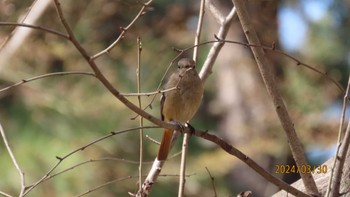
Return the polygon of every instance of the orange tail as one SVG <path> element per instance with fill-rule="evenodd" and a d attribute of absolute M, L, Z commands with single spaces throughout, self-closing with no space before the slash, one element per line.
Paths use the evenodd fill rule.
<path fill-rule="evenodd" d="M 169 153 L 172 139 L 173 131 L 172 129 L 164 129 L 164 131 L 162 139 L 159 150 L 157 158 L 158 160 L 162 161 L 167 159 L 168 153 Z"/>

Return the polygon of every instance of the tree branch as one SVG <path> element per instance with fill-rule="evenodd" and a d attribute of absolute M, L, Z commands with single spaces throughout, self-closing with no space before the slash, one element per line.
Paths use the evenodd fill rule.
<path fill-rule="evenodd" d="M 8 90 L 23 84 L 26 83 L 36 80 L 45 78 L 55 76 L 72 75 L 82 75 L 95 76 L 94 73 L 83 72 L 77 71 L 70 71 L 66 72 L 58 72 L 45 74 L 29 78 L 23 80 L 14 84 L 1 89 L 0 88 L 0 93 L 4 91 Z"/>
<path fill-rule="evenodd" d="M 345 132 L 344 139 L 342 139 L 343 129 L 343 124 L 345 116 L 346 108 L 347 103 L 349 98 L 350 81 L 350 77 L 349 76 L 348 84 L 345 96 L 344 95 L 343 105 L 343 109 L 341 121 L 339 130 L 338 139 L 338 144 L 336 154 L 332 168 L 332 172 L 330 178 L 330 184 L 327 191 L 327 196 L 329 195 L 332 197 L 336 197 L 340 195 L 340 188 L 343 172 L 343 170 L 346 158 L 346 155 L 349 149 L 350 141 L 350 119 L 348 122 L 347 128 Z M 333 174 L 334 172 L 334 176 L 333 178 Z"/>
<path fill-rule="evenodd" d="M 4 131 L 0 122 L 0 133 L 4 142 L 6 148 L 16 169 L 17 170 L 20 177 L 21 187 L 20 197 L 21 196 L 22 196 L 25 190 L 25 179 L 24 174 L 19 165 L 12 151 L 8 142 Z"/>
<path fill-rule="evenodd" d="M 145 3 L 144 2 L 142 7 L 138 13 L 132 21 L 127 27 L 121 27 L 122 32 L 120 34 L 118 38 L 109 46 L 105 49 L 98 53 L 92 56 L 91 59 L 93 60 L 106 53 L 107 53 L 119 43 L 124 37 L 124 35 L 130 28 L 141 16 L 145 14 L 145 11 L 147 7 L 151 4 L 153 0 L 149 0 L 149 1 Z"/>
<path fill-rule="evenodd" d="M 235 156 L 264 178 L 265 179 L 275 185 L 281 189 L 282 189 L 293 195 L 302 197 L 306 197 L 310 195 L 308 195 L 295 188 L 291 186 L 279 179 L 275 177 L 268 172 L 260 166 L 254 161 L 243 153 L 222 139 L 213 134 L 211 134 L 206 131 L 204 131 L 196 130 L 193 135 L 205 139 L 214 143 L 220 147 L 226 152 L 231 155 Z"/>
<path fill-rule="evenodd" d="M 17 27 L 13 30 L 13 34 L 14 33 L 12 37 L 8 37 L 6 38 L 4 43 L 0 46 L 1 50 L 0 57 L 0 70 L 1 70 L 5 67 L 5 63 L 7 62 L 9 58 L 13 56 L 13 55 L 19 47 L 21 47 L 25 39 L 29 36 L 32 31 L 33 27 L 38 27 L 39 30 L 39 26 L 34 26 L 31 28 L 21 28 Z M 31 5 L 23 18 L 22 18 L 20 23 L 25 24 L 33 24 L 37 22 L 37 21 L 44 12 L 50 3 L 52 1 L 48 0 L 35 0 Z M 47 29 L 47 31 L 58 35 L 61 33 Z M 63 33 L 61 36 L 65 37 L 64 36 Z M 22 25 L 18 25 L 16 26 L 20 26 Z M 42 28 L 43 30 L 46 28 Z"/>
<path fill-rule="evenodd" d="M 215 61 L 224 44 L 225 43 L 219 42 L 215 42 L 211 48 L 204 63 L 200 72 L 199 75 L 202 80 L 204 85 L 206 80 L 212 72 L 212 69 Z M 221 24 L 220 28 L 217 35 L 220 39 L 225 39 L 229 30 L 232 20 L 236 13 L 236 11 L 235 7 L 233 7 L 228 15 L 220 20 Z M 208 9 L 214 14 L 214 16 L 217 11 L 216 7 L 212 4 L 210 3 L 212 1 L 210 1 L 206 4 L 209 4 Z"/>
<path fill-rule="evenodd" d="M 144 136 L 144 131 L 142 127 L 144 126 L 143 117 L 140 117 L 139 120 L 140 129 L 139 150 L 139 181 L 138 179 L 139 189 L 143 188 L 142 187 L 142 181 L 143 163 L 143 158 Z M 141 75 L 140 77 L 141 69 L 141 58 L 142 46 L 141 39 L 139 36 L 137 39 L 137 67 L 136 71 L 137 81 L 137 92 L 140 93 L 141 91 Z M 141 96 L 138 96 L 137 99 L 139 108 L 142 108 Z"/>
<path fill-rule="evenodd" d="M 178 193 L 178 197 L 183 197 L 184 195 L 185 184 L 186 180 L 185 181 L 186 168 L 187 152 L 189 141 L 190 135 L 186 133 L 185 133 L 183 138 L 182 147 L 182 151 L 180 167 L 180 176 Z M 199 44 L 200 40 L 203 22 L 203 19 L 205 11 L 205 0 L 201 0 L 201 4 L 200 5 L 198 21 L 195 39 L 194 44 L 195 46 Z M 193 59 L 196 63 L 197 61 L 198 51 L 198 47 L 194 47 L 193 54 Z"/>
<path fill-rule="evenodd" d="M 60 156 L 56 156 L 56 157 L 58 160 L 58 161 L 46 174 L 33 184 L 27 187 L 26 186 L 26 190 L 22 196 L 25 196 L 38 185 L 50 178 L 51 173 L 67 158 L 76 153 L 84 150 L 92 145 L 104 140 L 115 135 L 116 135 L 130 131 L 137 130 L 141 128 L 139 127 L 135 128 L 125 129 L 124 130 L 118 131 L 113 131 L 109 134 L 99 138 L 71 152 L 61 157 Z M 147 126 L 142 128 L 144 128 L 145 129 L 158 128 L 160 127 L 154 126 Z"/>
<path fill-rule="evenodd" d="M 36 25 L 28 24 L 24 23 L 8 22 L 0 22 L 0 26 L 5 26 L 26 27 L 28 28 L 40 30 L 48 33 L 62 37 L 66 39 L 68 39 L 68 36 L 65 34 L 56 30 L 49 28 Z"/>
<path fill-rule="evenodd" d="M 264 82 L 267 89 L 272 99 L 277 113 L 284 130 L 288 138 L 289 145 L 293 156 L 296 163 L 299 166 L 307 165 L 307 164 L 303 149 L 295 130 L 294 125 L 283 102 L 282 98 L 277 89 L 275 81 L 269 66 L 270 64 L 267 59 L 263 50 L 261 47 L 250 47 L 252 51 Z M 232 0 L 237 10 L 237 13 L 245 35 L 249 43 L 250 44 L 261 45 L 256 33 L 252 25 L 251 25 L 245 5 L 245 0 Z M 307 193 L 311 195 L 318 196 L 319 194 L 314 180 L 311 174 L 303 173 L 299 173 L 305 185 Z"/>
<path fill-rule="evenodd" d="M 87 52 L 81 45 L 76 38 L 72 30 L 66 20 L 63 13 L 59 0 L 54 0 L 54 1 L 58 15 L 61 21 L 69 36 L 69 39 L 75 47 L 87 62 L 91 68 L 94 72 L 97 79 L 104 85 L 106 89 L 128 108 L 151 122 L 164 128 L 178 129 L 179 128 L 175 125 L 168 123 L 164 122 L 141 109 L 127 99 L 116 89 L 113 86 L 102 73 L 95 62 L 94 59 L 90 58 L 90 57 Z"/>

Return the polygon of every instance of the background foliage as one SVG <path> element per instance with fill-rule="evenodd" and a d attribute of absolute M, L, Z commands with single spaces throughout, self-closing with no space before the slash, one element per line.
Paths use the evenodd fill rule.
<path fill-rule="evenodd" d="M 137 126 L 138 120 L 131 120 L 135 115 L 123 106 L 92 77 L 79 75 L 52 77 L 31 82 L 7 91 L 0 93 L 0 119 L 19 162 L 25 172 L 27 184 L 36 181 L 56 162 L 55 156 L 61 156 L 115 130 Z M 107 55 L 100 57 L 97 62 L 102 71 L 115 86 L 124 92 L 136 92 L 136 78 L 137 52 L 136 39 L 139 35 L 142 40 L 142 92 L 149 92 L 155 90 L 169 63 L 176 54 L 171 47 L 182 48 L 193 45 L 199 5 L 198 1 L 171 1 L 163 0 L 154 2 L 150 10 L 127 33 L 122 42 Z M 311 162 L 320 164 L 327 158 L 335 142 L 339 115 L 339 101 L 341 94 L 335 86 L 321 76 L 310 71 L 279 55 L 273 55 L 279 86 Z M 313 0 L 300 0 L 298 1 L 269 1 L 258 5 L 264 8 L 275 7 L 275 21 L 286 22 L 281 20 L 281 13 L 287 8 L 297 11 L 307 28 L 303 43 L 298 47 L 290 49 L 283 45 L 284 41 L 273 40 L 277 43 L 282 43 L 281 47 L 304 62 L 326 71 L 345 86 L 348 77 L 349 51 L 349 43 L 347 37 L 349 33 L 349 4 L 345 1 L 325 1 L 324 15 L 319 20 L 311 20 L 308 16 L 304 4 Z M 0 87 L 5 87 L 23 79 L 51 72 L 64 71 L 89 71 L 87 64 L 67 40 L 39 31 L 33 31 L 31 35 L 11 59 L 0 66 Z M 140 4 L 133 0 L 121 1 L 106 0 L 98 1 L 67 1 L 62 1 L 63 9 L 68 20 L 79 40 L 89 53 L 93 54 L 103 49 L 117 38 L 121 31 L 119 27 L 128 25 L 140 8 Z M 211 144 L 192 138 L 189 151 L 188 173 L 192 174 L 186 182 L 186 195 L 191 196 L 212 196 L 211 182 L 205 167 L 209 169 L 214 177 L 219 196 L 233 195 L 244 190 L 256 190 L 252 184 L 241 185 L 240 179 L 249 179 L 248 175 L 253 172 L 246 169 L 238 178 L 232 175 L 242 164 Z M 73 196 L 111 180 L 130 176 L 137 176 L 138 165 L 118 160 L 109 160 L 85 164 L 46 182 L 35 189 L 29 196 Z M 262 133 L 248 117 L 243 129 L 234 130 L 238 137 L 228 139 L 236 146 L 251 157 L 260 161 L 273 172 L 275 164 L 285 164 L 289 162 L 289 154 L 284 135 L 273 111 L 258 114 L 265 118 L 263 123 L 266 129 Z M 76 154 L 63 162 L 59 169 L 63 169 L 87 160 L 108 157 L 138 161 L 138 132 L 129 132 L 103 141 Z M 216 83 L 221 76 L 216 74 L 221 65 L 217 65 L 213 74 L 206 85 L 205 96 L 202 106 L 192 124 L 196 127 L 216 131 L 220 135 L 226 136 L 222 122 L 228 116 L 216 106 L 219 101 Z M 19 179 L 2 142 L 0 148 L 0 190 L 15 194 L 19 189 Z M 0 21 L 19 21 L 33 1 L 22 1 L 0 0 Z M 90 196 L 126 196 L 128 191 L 137 191 L 137 178 L 132 178 L 106 186 Z M 177 177 L 163 177 L 151 193 L 155 196 L 166 196 L 177 192 Z M 63 30 L 52 4 L 37 23 L 43 26 Z M 164 174 L 178 174 L 179 158 L 175 157 L 166 164 Z M 156 153 L 158 147 L 146 139 L 145 154 L 146 161 L 152 161 Z M 3 44 L 11 34 L 13 27 L 0 26 L 0 39 Z M 267 196 L 275 191 L 266 185 L 265 190 L 259 191 L 254 196 Z M 200 47 L 199 66 L 203 62 L 209 46 Z M 159 117 L 159 106 L 157 100 L 148 111 Z M 147 130 L 147 134 L 156 139 L 160 139 L 161 131 Z M 217 31 L 209 21 L 204 28 L 205 32 Z M 213 40 L 212 34 L 208 33 L 203 35 L 203 40 Z M 269 37 L 269 31 L 259 31 L 260 37 Z M 144 107 L 150 102 L 150 98 L 146 97 L 142 99 Z M 249 98 L 262 99 L 260 93 Z M 258 131 L 253 135 L 244 129 Z M 243 54 L 242 59 L 252 57 L 248 54 Z M 281 34 L 285 33 L 281 29 L 273 29 Z M 290 177 L 284 177 L 289 181 L 296 180 Z M 255 18 L 255 23 L 259 23 L 259 18 Z M 253 73 L 258 72 L 255 66 Z M 256 109 L 256 105 L 249 108 Z"/>

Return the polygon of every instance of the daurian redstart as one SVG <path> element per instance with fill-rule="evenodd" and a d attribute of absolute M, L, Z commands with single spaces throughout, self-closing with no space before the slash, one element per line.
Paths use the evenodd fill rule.
<path fill-rule="evenodd" d="M 203 89 L 202 82 L 195 68 L 195 63 L 192 59 L 186 58 L 182 58 L 178 63 L 178 67 L 177 71 L 172 74 L 169 79 L 165 87 L 167 89 L 178 87 L 174 90 L 166 91 L 163 95 L 161 99 L 161 116 L 163 121 L 169 122 L 173 121 L 178 122 L 183 124 L 192 119 L 199 107 L 202 99 L 203 93 Z M 171 146 L 173 133 L 173 129 L 164 129 L 164 132 L 160 146 L 157 158 L 159 160 L 166 160 Z"/>

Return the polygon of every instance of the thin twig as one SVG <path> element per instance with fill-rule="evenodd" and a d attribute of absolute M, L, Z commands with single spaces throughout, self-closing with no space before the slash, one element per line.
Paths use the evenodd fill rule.
<path fill-rule="evenodd" d="M 5 133 L 1 124 L 0 122 L 0 132 L 6 148 L 17 171 L 20 177 L 21 189 L 20 196 L 22 196 L 24 192 L 25 188 L 25 178 L 24 173 L 21 169 L 14 155 L 6 137 Z"/>
<path fill-rule="evenodd" d="M 196 33 L 194 45 L 198 45 L 200 41 L 201 33 L 203 24 L 203 20 L 205 12 L 205 0 L 201 0 L 199 16 L 198 21 Z M 193 59 L 196 63 L 197 62 L 198 52 L 198 47 L 194 47 L 193 52 Z"/>
<path fill-rule="evenodd" d="M 90 189 L 83 193 L 76 196 L 77 197 L 85 196 L 85 195 L 93 192 L 104 187 L 113 183 L 114 183 L 130 179 L 134 178 L 131 176 L 127 176 L 127 177 L 115 179 L 102 184 L 95 187 L 91 189 Z"/>
<path fill-rule="evenodd" d="M 168 89 L 162 90 L 157 90 L 152 92 L 142 93 L 121 93 L 121 95 L 126 97 L 131 96 L 148 96 L 155 95 L 167 92 L 172 91 L 177 89 L 177 87 L 173 87 Z"/>
<path fill-rule="evenodd" d="M 149 0 L 149 1 L 145 3 L 144 2 L 142 7 L 138 13 L 135 17 L 130 23 L 127 27 L 121 27 L 122 32 L 120 34 L 118 38 L 109 46 L 105 49 L 98 53 L 92 56 L 91 59 L 93 60 L 106 53 L 107 53 L 113 48 L 124 38 L 124 34 L 129 30 L 139 18 L 145 14 L 145 11 L 150 4 L 151 4 L 153 0 Z"/>
<path fill-rule="evenodd" d="M 301 66 L 300 65 L 306 68 L 319 74 L 324 77 L 331 82 L 344 94 L 345 94 L 345 90 L 339 82 L 334 79 L 330 76 L 329 76 L 327 72 L 322 71 L 312 66 L 305 63 L 294 57 L 293 56 L 286 53 L 281 50 L 280 50 L 275 47 L 253 44 L 245 43 L 237 41 L 235 41 L 220 39 L 219 36 L 217 36 L 215 35 L 216 40 L 220 42 L 227 43 L 236 44 L 241 45 L 247 47 L 256 47 L 261 48 L 265 50 L 271 51 L 282 55 L 294 61 L 295 61 L 297 66 Z M 209 41 L 198 44 L 200 45 L 212 43 L 214 43 L 212 41 Z M 187 47 L 186 49 L 183 50 L 187 50 Z"/>
<path fill-rule="evenodd" d="M 257 47 L 277 53 L 278 53 L 294 61 L 295 61 L 297 66 L 301 65 L 307 68 L 308 69 L 313 71 L 323 76 L 336 85 L 339 90 L 343 93 L 345 93 L 345 91 L 341 84 L 331 77 L 329 76 L 327 72 L 320 71 L 320 70 L 307 64 L 302 62 L 293 56 L 286 53 L 281 50 L 277 49 L 274 47 L 270 47 L 262 45 L 252 44 L 244 43 L 235 41 L 223 40 L 222 40 L 217 37 L 215 38 L 218 40 L 224 42 L 230 43 L 237 44 L 249 47 Z"/>
<path fill-rule="evenodd" d="M 330 196 L 334 197 L 339 196 L 340 192 L 340 186 L 343 173 L 344 163 L 345 165 L 346 155 L 347 153 L 349 148 L 350 138 L 350 121 L 348 121 L 347 130 L 346 128 L 345 134 L 343 132 L 343 125 L 345 117 L 346 110 L 346 106 L 348 102 L 350 91 L 350 78 L 349 76 L 346 92 L 344 96 L 343 103 L 343 107 L 338 134 L 338 141 L 337 148 L 333 164 L 326 195 L 327 197 Z M 343 133 L 344 135 L 344 140 L 343 137 Z"/>
<path fill-rule="evenodd" d="M 83 165 L 90 163 L 100 162 L 105 161 L 119 161 L 124 162 L 130 164 L 139 164 L 139 161 L 134 161 L 120 158 L 108 157 L 103 157 L 105 158 L 94 159 L 90 159 L 86 161 L 78 163 L 72 166 L 58 172 L 53 174 L 46 177 L 42 182 L 44 182 L 55 177 L 64 173 L 72 170 Z M 148 161 L 146 162 L 142 162 L 145 164 L 152 164 L 152 161 Z"/>
<path fill-rule="evenodd" d="M 104 187 L 113 183 L 122 181 L 130 179 L 136 178 L 138 177 L 133 176 L 129 176 L 122 178 L 118 178 L 107 182 L 97 186 L 75 197 L 80 197 L 93 192 Z M 172 174 L 163 174 L 158 176 L 167 177 L 174 177 L 172 176 L 176 177 L 180 175 Z M 196 174 L 187 174 L 189 175 L 185 175 L 188 177 L 195 175 Z M 134 194 L 128 193 L 131 194 L 132 196 L 136 196 Z"/>
<path fill-rule="evenodd" d="M 179 181 L 180 179 L 178 193 L 178 197 L 183 197 L 184 195 L 184 191 L 186 179 L 185 180 L 186 168 L 187 151 L 189 140 L 190 134 L 186 133 L 185 133 L 183 138 L 182 149 L 181 159 L 180 168 L 180 174 Z"/>
<path fill-rule="evenodd" d="M 66 72 L 58 72 L 45 74 L 37 76 L 30 78 L 24 79 L 21 81 L 14 84 L 1 89 L 0 88 L 0 93 L 2 92 L 10 89 L 23 84 L 29 82 L 36 80 L 45 78 L 55 76 L 72 75 L 86 75 L 95 77 L 94 73 L 85 72 L 75 71 L 70 71 Z"/>
<path fill-rule="evenodd" d="M 56 156 L 56 157 L 58 160 L 58 162 L 41 178 L 33 184 L 32 185 L 27 187 L 25 193 L 22 195 L 24 196 L 26 195 L 38 185 L 42 183 L 65 159 L 78 152 L 81 151 L 85 150 L 88 147 L 99 142 L 116 135 L 131 131 L 138 130 L 140 129 L 140 127 L 136 127 L 136 128 L 125 129 L 117 131 L 113 131 L 109 134 L 99 138 L 75 150 L 74 150 L 62 157 Z M 144 129 L 149 129 L 158 128 L 160 127 L 154 126 L 146 126 L 148 127 L 144 127 Z"/>
<path fill-rule="evenodd" d="M 6 197 L 14 197 L 4 192 L 0 191 L 0 195 L 2 195 Z"/>
<path fill-rule="evenodd" d="M 72 155 L 76 153 L 77 152 L 82 151 L 91 146 L 97 143 L 113 136 L 121 134 L 127 132 L 142 129 L 140 128 L 142 127 L 134 127 L 136 128 L 122 129 L 124 130 L 114 131 L 110 132 L 110 134 L 106 135 L 95 140 L 77 149 L 62 157 L 58 157 L 59 160 L 63 160 Z M 143 126 L 142 128 L 144 129 L 149 129 L 160 128 L 157 126 Z"/>
<path fill-rule="evenodd" d="M 268 92 L 270 95 L 283 128 L 288 138 L 288 142 L 293 156 L 296 163 L 299 166 L 307 165 L 304 151 L 300 141 L 298 137 L 291 119 L 281 96 L 276 86 L 276 81 L 275 83 L 274 77 L 270 69 L 270 64 L 267 59 L 263 49 L 259 47 L 250 47 L 251 51 L 252 51 Z M 247 39 L 250 44 L 261 45 L 258 37 L 250 21 L 244 0 L 232 0 L 236 8 L 238 17 L 244 32 Z M 305 173 L 300 173 L 301 179 L 302 179 L 308 194 L 316 196 L 320 196 L 315 182 L 311 174 Z"/>
<path fill-rule="evenodd" d="M 331 82 L 344 94 L 345 94 L 345 90 L 340 83 L 327 74 L 329 73 L 320 70 L 310 65 L 305 63 L 294 57 L 280 50 L 275 47 L 254 44 L 239 42 L 241 41 L 236 41 L 221 39 L 219 35 L 214 35 L 216 41 L 206 41 L 199 44 L 182 49 L 176 49 L 179 51 L 184 52 L 189 50 L 192 49 L 197 46 L 201 46 L 214 43 L 214 44 L 210 51 L 209 52 L 207 59 L 203 65 L 203 66 L 200 73 L 199 74 L 202 80 L 209 76 L 210 73 L 211 75 L 211 69 L 213 65 L 215 59 L 212 59 L 215 57 L 211 57 L 218 53 L 214 47 L 217 42 L 221 42 L 221 46 L 224 43 L 228 43 L 240 45 L 247 47 L 255 47 L 259 48 L 280 54 L 294 61 L 295 61 L 297 66 L 302 66 L 321 75 Z M 207 63 L 208 58 L 213 62 L 209 62 Z M 210 56 L 211 52 L 212 50 L 212 55 L 211 54 Z M 219 46 L 216 47 L 220 47 L 220 44 Z"/>
<path fill-rule="evenodd" d="M 22 27 L 26 27 L 28 28 L 40 30 L 48 33 L 62 37 L 66 39 L 69 39 L 68 35 L 53 29 L 36 25 L 22 23 L 10 22 L 0 22 L 0 26 L 14 26 L 18 27 L 18 26 Z"/>
<path fill-rule="evenodd" d="M 185 133 L 183 138 L 182 147 L 182 151 L 180 167 L 179 187 L 178 192 L 178 197 L 183 197 L 184 195 L 185 184 L 186 180 L 185 181 L 186 167 L 187 151 L 189 142 L 190 134 Z M 195 38 L 194 43 L 195 46 L 199 44 L 200 40 L 203 22 L 204 15 L 205 9 L 205 0 L 201 0 L 201 2 L 199 12 L 199 18 L 197 26 L 196 34 Z M 194 47 L 193 54 L 193 59 L 196 63 L 197 61 L 198 51 L 198 47 Z"/>
<path fill-rule="evenodd" d="M 140 133 L 140 141 L 139 146 L 140 144 L 139 167 L 139 181 L 138 179 L 139 189 L 143 188 L 142 187 L 142 175 L 143 167 L 142 169 L 143 163 L 143 151 L 144 141 L 143 118 L 141 115 L 139 119 Z M 142 45 L 140 37 L 138 37 L 137 40 L 138 51 L 137 52 L 138 56 L 137 69 L 136 76 L 137 74 L 137 92 L 140 93 L 141 91 L 140 68 L 141 70 L 141 59 Z M 139 108 L 142 108 L 141 97 L 142 96 L 138 96 L 137 98 L 138 100 L 138 104 Z"/>
<path fill-rule="evenodd" d="M 210 177 L 212 186 L 214 193 L 214 197 L 217 197 L 217 194 L 215 184 L 215 180 L 213 176 L 211 174 L 208 168 L 206 166 L 205 168 L 208 173 Z"/>
<path fill-rule="evenodd" d="M 156 144 L 159 145 L 160 145 L 160 142 L 151 137 L 147 135 L 145 137 L 151 141 L 151 142 Z"/>

